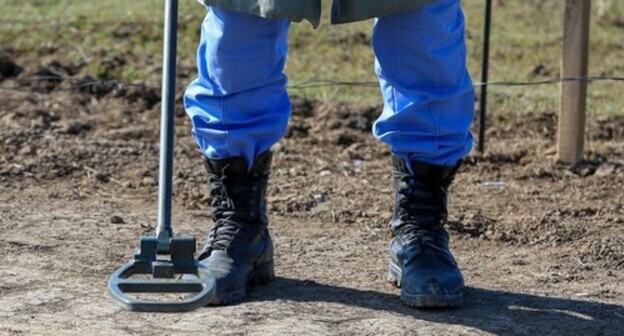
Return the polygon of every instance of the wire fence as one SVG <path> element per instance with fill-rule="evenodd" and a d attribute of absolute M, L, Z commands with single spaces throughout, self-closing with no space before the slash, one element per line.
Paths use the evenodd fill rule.
<path fill-rule="evenodd" d="M 63 74 L 53 73 L 47 76 L 13 77 L 9 80 L 0 76 L 0 93 L 9 91 L 26 93 L 47 94 L 58 92 L 81 92 L 95 94 L 101 96 L 130 87 L 135 87 L 152 90 L 160 90 L 160 84 L 151 82 L 138 82 L 128 83 L 120 80 L 85 77 L 70 77 Z M 521 87 L 538 86 L 571 82 L 581 83 L 604 82 L 624 82 L 624 77 L 618 76 L 557 77 L 523 81 L 503 80 L 489 80 L 490 42 L 493 0 L 485 0 L 485 15 L 484 19 L 482 65 L 481 82 L 474 83 L 475 87 L 480 88 L 479 109 L 479 135 L 478 148 L 480 152 L 484 152 L 486 139 L 486 124 L 488 87 Z M 96 25 L 107 25 L 108 22 L 79 17 L 74 19 L 62 20 L 35 19 L 23 20 L 19 18 L 9 19 L 0 18 L 0 29 L 7 28 L 41 26 L 45 26 L 51 29 L 70 26 L 79 26 L 83 24 Z M 378 88 L 379 84 L 375 81 L 344 81 L 329 79 L 315 79 L 292 84 L 287 86 L 288 90 L 301 90 L 319 88 L 343 87 L 358 88 Z M 579 17 L 585 7 L 578 3 L 568 0 L 566 4 L 566 12 L 574 8 Z M 583 23 L 583 27 L 589 31 L 589 18 L 586 22 L 564 21 L 564 31 L 570 31 L 570 27 Z M 564 55 L 588 53 L 588 41 L 585 41 L 583 53 L 578 50 L 567 50 L 564 45 Z M 583 71 L 568 72 L 564 66 L 561 74 L 568 75 L 587 75 L 587 63 Z M 577 138 L 582 139 L 582 128 L 584 124 L 579 123 L 577 129 L 569 134 L 576 134 Z M 581 110 L 585 113 L 585 107 L 577 102 L 578 107 L 565 109 L 566 112 Z M 141 20 L 143 24 L 161 24 L 162 20 L 148 20 Z M 562 118 L 569 117 L 566 113 L 562 113 Z M 583 143 L 577 139 L 573 143 Z M 584 92 L 582 99 L 587 100 Z M 576 85 L 581 86 L 586 89 L 586 85 Z M 191 22 L 193 18 L 186 18 Z M 568 49 L 571 45 L 568 40 Z M 568 87 L 575 85 L 564 85 Z"/>
<path fill-rule="evenodd" d="M 19 82 L 21 85 L 5 86 L 0 85 L 0 91 L 8 91 L 32 93 L 47 93 L 81 91 L 88 88 L 99 87 L 103 87 L 108 88 L 112 91 L 119 90 L 125 87 L 136 87 L 156 89 L 162 88 L 159 83 L 141 82 L 129 83 L 112 79 L 91 79 L 67 77 L 49 76 L 32 76 L 23 78 L 17 77 L 0 77 L 0 83 L 8 79 Z M 505 86 L 509 87 L 528 86 L 539 86 L 544 85 L 578 81 L 579 82 L 599 82 L 603 81 L 620 82 L 624 82 L 624 77 L 614 76 L 590 76 L 586 77 L 566 77 L 552 78 L 530 81 L 507 81 L 503 80 L 499 81 L 479 82 L 474 83 L 474 87 L 493 86 Z M 346 87 L 379 88 L 379 82 L 363 81 L 341 81 L 326 79 L 316 79 L 314 80 L 293 84 L 286 87 L 289 90 L 297 90 L 328 87 Z M 27 84 L 38 83 L 60 83 L 63 82 L 71 82 L 71 87 L 55 88 L 38 91 L 33 89 Z"/>

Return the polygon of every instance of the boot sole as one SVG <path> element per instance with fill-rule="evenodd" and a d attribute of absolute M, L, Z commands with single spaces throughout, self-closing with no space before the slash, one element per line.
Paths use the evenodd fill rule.
<path fill-rule="evenodd" d="M 402 302 L 409 307 L 420 308 L 451 308 L 460 306 L 463 302 L 463 291 L 447 294 L 412 294 L 406 293 L 401 287 L 402 271 L 400 267 L 393 262 L 390 262 L 389 269 L 389 281 L 393 283 L 397 288 L 401 288 L 401 293 L 400 297 Z"/>
<path fill-rule="evenodd" d="M 247 295 L 248 288 L 252 286 L 266 284 L 275 279 L 274 265 L 274 260 L 255 267 L 249 274 L 246 281 L 246 285 L 241 288 L 226 292 L 219 292 L 217 287 L 217 293 L 214 299 L 208 303 L 209 306 L 228 305 L 238 303 L 245 299 Z"/>

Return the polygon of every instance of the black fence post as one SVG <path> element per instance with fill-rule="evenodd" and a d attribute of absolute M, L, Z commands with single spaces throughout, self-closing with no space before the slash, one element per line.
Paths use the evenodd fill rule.
<path fill-rule="evenodd" d="M 480 153 L 484 153 L 485 147 L 486 136 L 485 134 L 486 128 L 487 106 L 487 97 L 489 70 L 490 37 L 492 9 L 492 0 L 486 0 L 486 5 L 484 27 L 483 56 L 482 54 L 482 82 L 479 113 L 479 134 L 478 149 Z"/>

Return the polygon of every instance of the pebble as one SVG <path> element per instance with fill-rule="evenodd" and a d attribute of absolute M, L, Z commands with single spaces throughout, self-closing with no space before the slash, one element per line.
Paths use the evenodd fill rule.
<path fill-rule="evenodd" d="M 325 170 L 321 171 L 319 175 L 322 177 L 324 177 L 332 175 L 332 172 L 329 170 Z"/>
<path fill-rule="evenodd" d="M 156 184 L 154 178 L 150 177 L 144 177 L 141 182 L 140 185 L 143 186 L 155 186 Z"/>
<path fill-rule="evenodd" d="M 97 173 L 95 177 L 99 182 L 106 183 L 110 182 L 110 178 L 111 178 L 110 174 L 106 173 Z"/>
<path fill-rule="evenodd" d="M 115 216 L 111 217 L 111 223 L 114 224 L 125 224 L 125 222 L 123 218 L 119 216 Z"/>
<path fill-rule="evenodd" d="M 92 126 L 87 124 L 74 123 L 67 126 L 65 130 L 67 134 L 74 135 L 79 135 L 84 132 L 87 131 L 91 130 Z"/>
<path fill-rule="evenodd" d="M 503 188 L 506 187 L 506 183 L 505 182 L 493 181 L 491 182 L 484 182 L 482 185 L 482 186 L 487 187 L 499 187 Z"/>
<path fill-rule="evenodd" d="M 71 135 L 77 135 L 81 133 L 82 131 L 82 126 L 79 124 L 72 124 L 68 126 L 67 125 L 66 132 L 67 133 Z"/>
<path fill-rule="evenodd" d="M 320 193 L 313 196 L 315 200 L 319 203 L 322 203 L 326 201 L 326 195 L 324 193 Z"/>
<path fill-rule="evenodd" d="M 616 173 L 617 169 L 616 165 L 607 163 L 602 165 L 596 170 L 595 175 L 598 176 L 607 176 L 612 175 Z"/>
<path fill-rule="evenodd" d="M 36 147 L 35 147 L 31 145 L 28 145 L 24 147 L 19 151 L 20 156 L 21 155 L 35 155 L 37 152 Z"/>

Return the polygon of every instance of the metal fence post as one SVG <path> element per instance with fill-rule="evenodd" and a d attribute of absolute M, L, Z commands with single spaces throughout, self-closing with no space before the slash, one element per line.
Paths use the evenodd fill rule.
<path fill-rule="evenodd" d="M 482 73 L 481 80 L 483 84 L 481 88 L 480 95 L 479 122 L 479 129 L 478 152 L 483 153 L 485 149 L 485 145 L 486 137 L 485 133 L 486 129 L 487 105 L 487 92 L 488 88 L 487 84 L 489 75 L 489 64 L 490 42 L 492 7 L 492 0 L 486 0 L 486 6 L 484 24 L 484 35 L 482 61 Z"/>

